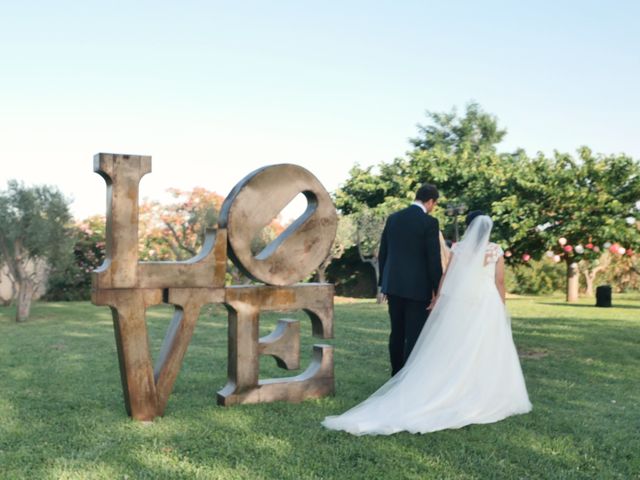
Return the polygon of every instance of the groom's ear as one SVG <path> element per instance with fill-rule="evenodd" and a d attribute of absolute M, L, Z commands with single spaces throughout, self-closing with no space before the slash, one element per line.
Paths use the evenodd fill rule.
<path fill-rule="evenodd" d="M 423 203 L 427 212 L 431 212 L 435 207 L 437 203 L 437 199 L 430 199 Z"/>

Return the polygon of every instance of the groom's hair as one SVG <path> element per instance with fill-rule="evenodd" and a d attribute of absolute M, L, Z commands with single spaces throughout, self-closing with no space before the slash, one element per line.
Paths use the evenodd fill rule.
<path fill-rule="evenodd" d="M 419 201 L 424 203 L 430 200 L 437 200 L 439 197 L 439 193 L 435 185 L 426 183 L 421 185 L 416 193 L 415 200 Z"/>
<path fill-rule="evenodd" d="M 469 226 L 474 219 L 479 216 L 486 215 L 483 211 L 479 210 L 475 210 L 468 213 L 465 220 L 466 225 Z"/>

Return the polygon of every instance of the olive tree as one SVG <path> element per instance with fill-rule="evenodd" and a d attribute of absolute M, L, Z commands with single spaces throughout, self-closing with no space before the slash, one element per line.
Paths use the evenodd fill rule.
<path fill-rule="evenodd" d="M 28 187 L 14 180 L 8 182 L 7 189 L 0 192 L 0 259 L 7 267 L 17 293 L 16 321 L 21 322 L 27 320 L 30 314 L 32 301 L 40 280 L 40 275 L 37 267 L 43 264 L 48 271 L 68 261 L 72 250 L 72 241 L 68 228 L 71 218 L 68 207 L 68 201 L 58 189 L 48 186 L 40 186 Z"/>

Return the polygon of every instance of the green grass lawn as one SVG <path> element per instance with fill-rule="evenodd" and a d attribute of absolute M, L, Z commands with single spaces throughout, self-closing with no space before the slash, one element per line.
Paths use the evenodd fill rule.
<path fill-rule="evenodd" d="M 336 396 L 295 405 L 282 403 L 223 408 L 215 405 L 215 393 L 226 381 L 226 317 L 221 307 L 208 307 L 203 312 L 164 417 L 149 425 L 129 420 L 123 405 L 110 310 L 85 303 L 41 303 L 34 305 L 32 321 L 15 325 L 12 308 L 0 308 L 0 479 L 55 479 L 260 478 L 286 479 L 327 478 L 640 478 L 640 295 L 616 295 L 614 309 L 595 309 L 590 300 L 569 307 L 558 297 L 525 297 L 509 300 L 514 333 L 534 409 L 532 413 L 489 425 L 480 425 L 424 435 L 398 434 L 388 437 L 356 437 L 323 429 L 319 423 L 326 415 L 340 413 L 368 396 L 388 378 L 387 336 L 389 322 L 384 308 L 369 302 L 336 305 L 335 344 Z M 171 313 L 167 307 L 149 311 L 150 337 L 156 352 Z M 271 358 L 262 359 L 262 376 L 284 376 Z M 310 321 L 303 322 L 303 367 L 309 359 Z M 264 317 L 263 333 L 273 327 L 276 316 Z"/>

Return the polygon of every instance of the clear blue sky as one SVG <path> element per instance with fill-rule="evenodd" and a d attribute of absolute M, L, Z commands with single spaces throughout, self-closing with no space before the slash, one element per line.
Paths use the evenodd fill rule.
<path fill-rule="evenodd" d="M 104 212 L 104 183 L 92 170 L 92 154 L 102 151 L 153 155 L 155 171 L 142 181 L 142 195 L 158 199 L 166 187 L 191 188 L 198 185 L 226 194 L 236 181 L 261 164 L 297 162 L 313 171 L 330 191 L 341 185 L 353 164 L 371 165 L 403 155 L 426 110 L 443 111 L 475 99 L 509 130 L 503 149 L 525 148 L 529 153 L 573 150 L 585 144 L 602 153 L 625 152 L 640 159 L 640 2 L 634 1 L 501 1 L 333 1 L 219 2 L 209 1 L 45 2 L 0 0 L 0 187 L 10 178 L 55 184 L 75 200 L 72 209 L 77 216 Z"/>

